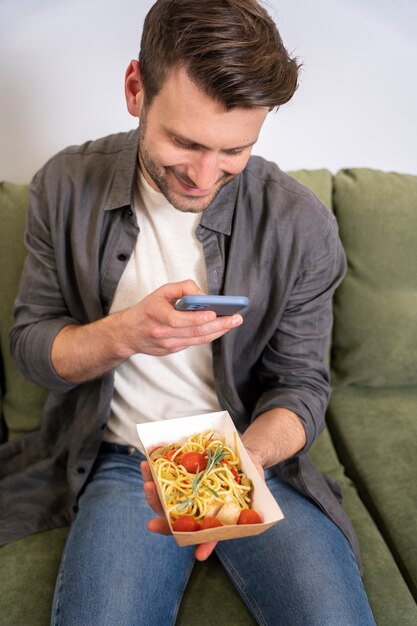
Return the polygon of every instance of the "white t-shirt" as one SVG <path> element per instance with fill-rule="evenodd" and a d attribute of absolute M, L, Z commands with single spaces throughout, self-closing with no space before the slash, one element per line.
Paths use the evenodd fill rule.
<path fill-rule="evenodd" d="M 110 417 L 104 439 L 114 443 L 122 443 L 139 447 L 139 441 L 135 424 L 150 421 L 175 418 L 221 410 L 214 387 L 212 356 L 212 347 L 208 345 L 194 346 L 177 353 L 161 357 L 139 354 L 133 356 L 118 366 L 115 372 L 115 384 Z M 163 195 L 152 188 L 139 172 L 135 198 L 135 209 L 140 230 L 136 246 L 117 287 L 110 311 L 114 313 L 133 305 L 165 283 L 193 279 L 203 291 L 207 291 L 207 278 L 202 245 L 194 234 L 202 215 L 177 211 Z"/>

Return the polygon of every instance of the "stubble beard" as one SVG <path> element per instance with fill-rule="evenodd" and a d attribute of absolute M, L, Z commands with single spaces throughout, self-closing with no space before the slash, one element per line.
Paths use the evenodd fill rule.
<path fill-rule="evenodd" d="M 187 213 L 200 213 L 210 206 L 224 186 L 233 180 L 237 176 L 225 174 L 217 183 L 213 191 L 206 196 L 197 198 L 192 195 L 181 195 L 171 191 L 167 176 L 175 176 L 187 184 L 191 183 L 188 178 L 173 166 L 162 166 L 159 168 L 152 159 L 148 151 L 142 147 L 145 143 L 146 123 L 146 114 L 142 116 L 139 127 L 139 160 L 141 168 L 145 169 L 147 173 L 159 190 L 173 207 L 179 211 Z"/>

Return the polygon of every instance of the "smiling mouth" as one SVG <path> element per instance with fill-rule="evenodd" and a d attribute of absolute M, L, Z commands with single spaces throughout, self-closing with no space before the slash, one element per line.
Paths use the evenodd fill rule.
<path fill-rule="evenodd" d="M 184 177 L 173 169 L 170 168 L 170 170 L 173 174 L 178 182 L 179 182 L 185 193 L 187 195 L 191 197 L 207 197 L 216 190 L 220 188 L 226 184 L 228 176 L 223 173 L 216 182 L 210 189 L 202 190 L 195 186 L 193 182 L 187 177 Z"/>
<path fill-rule="evenodd" d="M 187 195 L 194 196 L 204 197 L 208 195 L 212 190 L 202 190 L 195 186 L 190 179 L 185 179 L 180 175 L 172 169 L 171 171 Z"/>

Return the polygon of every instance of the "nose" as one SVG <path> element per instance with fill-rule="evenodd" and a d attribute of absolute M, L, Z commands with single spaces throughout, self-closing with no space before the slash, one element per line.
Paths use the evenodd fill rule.
<path fill-rule="evenodd" d="M 220 168 L 219 161 L 219 157 L 218 153 L 206 151 L 195 155 L 192 161 L 187 168 L 187 174 L 195 187 L 202 191 L 208 190 L 212 189 L 219 180 L 224 174 Z"/>

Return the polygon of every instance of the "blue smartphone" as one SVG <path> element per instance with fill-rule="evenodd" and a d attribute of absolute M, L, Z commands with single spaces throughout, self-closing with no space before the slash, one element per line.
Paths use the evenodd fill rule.
<path fill-rule="evenodd" d="M 176 310 L 185 311 L 212 310 L 219 316 L 232 315 L 241 311 L 249 305 L 249 299 L 244 296 L 210 295 L 190 295 L 180 298 L 175 304 Z"/>

